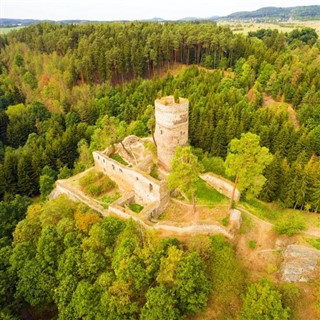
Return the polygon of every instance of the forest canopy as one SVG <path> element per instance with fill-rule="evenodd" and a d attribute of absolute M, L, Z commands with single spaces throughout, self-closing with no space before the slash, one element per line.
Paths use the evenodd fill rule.
<path fill-rule="evenodd" d="M 318 36 L 313 29 L 304 28 L 285 34 L 276 30 L 260 30 L 249 35 L 233 34 L 229 28 L 210 23 L 167 23 L 134 22 L 73 25 L 42 23 L 17 30 L 0 37 L 0 223 L 1 284 L 0 297 L 1 317 L 9 319 L 34 312 L 63 319 L 160 319 L 165 313 L 168 319 L 180 319 L 205 309 L 210 295 L 217 301 L 229 301 L 228 313 L 234 318 L 241 294 L 245 291 L 244 274 L 229 243 L 218 237 L 204 237 L 183 245 L 176 239 L 159 239 L 137 227 L 133 221 L 125 222 L 112 218 L 103 219 L 85 207 L 70 203 L 64 198 L 46 202 L 56 180 L 68 177 L 93 166 L 91 151 L 101 150 L 130 134 L 146 136 L 154 132 L 153 103 L 157 96 L 171 95 L 176 92 L 190 101 L 189 136 L 191 146 L 204 170 L 226 175 L 224 164 L 231 141 L 249 132 L 258 136 L 262 148 L 270 150 L 272 160 L 263 171 L 265 182 L 258 196 L 263 201 L 280 203 L 284 207 L 320 211 L 320 47 Z M 290 310 L 275 287 L 266 281 L 250 286 L 244 301 L 245 307 L 241 316 L 246 318 L 252 305 L 261 305 L 260 293 L 268 292 L 276 298 L 267 313 L 288 316 Z M 175 77 L 170 72 L 163 76 L 173 66 L 180 66 Z"/>
<path fill-rule="evenodd" d="M 151 132 L 148 123 L 153 113 L 146 107 L 152 104 L 158 94 L 169 95 L 179 90 L 180 95 L 190 99 L 190 122 L 189 129 L 191 146 L 202 149 L 202 158 L 215 157 L 225 159 L 230 141 L 249 131 L 259 135 L 261 145 L 268 148 L 275 157 L 264 173 L 267 180 L 259 197 L 267 201 L 279 201 L 286 207 L 319 209 L 319 198 L 313 194 L 319 194 L 320 119 L 318 114 L 320 109 L 319 49 L 316 43 L 317 36 L 312 29 L 293 30 L 290 34 L 280 33 L 276 30 L 261 30 L 247 37 L 240 34 L 233 35 L 228 27 L 223 27 L 210 23 L 197 24 L 185 23 L 134 23 L 67 25 L 44 23 L 27 27 L 10 33 L 2 39 L 0 102 L 0 197 L 11 199 L 16 194 L 32 196 L 40 192 L 47 194 L 56 178 L 78 172 L 92 165 L 90 153 L 95 149 L 102 149 L 113 141 L 112 133 L 115 129 L 123 136 L 127 134 L 147 135 Z M 163 78 L 157 77 L 159 70 L 166 70 L 174 63 L 198 65 L 213 70 L 209 73 L 194 66 L 183 70 L 175 77 L 169 74 Z M 292 107 L 291 115 L 283 105 L 275 108 L 265 106 L 265 100 L 271 98 Z"/>

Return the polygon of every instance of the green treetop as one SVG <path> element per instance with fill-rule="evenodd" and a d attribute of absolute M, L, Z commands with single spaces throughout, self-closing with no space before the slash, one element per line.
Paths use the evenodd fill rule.
<path fill-rule="evenodd" d="M 260 146 L 260 137 L 254 134 L 249 132 L 248 133 L 242 134 L 240 139 L 235 139 L 231 140 L 227 157 L 225 163 L 227 175 L 235 176 L 234 186 L 229 208 L 229 211 L 232 206 L 235 190 L 238 185 L 240 191 L 245 192 L 249 196 L 257 196 L 260 192 L 262 187 L 266 180 L 262 173 L 266 166 L 271 163 L 273 156 L 270 154 L 268 148 Z"/>
<path fill-rule="evenodd" d="M 247 294 L 244 299 L 244 304 L 241 313 L 241 320 L 262 320 L 273 319 L 284 320 L 289 319 L 289 308 L 284 308 L 282 304 L 281 295 L 276 289 L 270 281 L 266 280 L 261 280 L 260 282 L 252 284 L 248 288 Z"/>
<path fill-rule="evenodd" d="M 182 147 L 184 146 L 178 146 L 175 151 L 174 157 L 172 161 L 172 170 L 168 178 L 168 185 L 170 190 L 177 189 L 184 193 L 191 194 L 192 198 L 193 206 L 193 211 L 195 214 L 195 199 L 196 183 L 199 178 L 198 176 L 201 170 L 201 166 L 199 162 L 197 157 L 192 153 L 190 146 Z"/>

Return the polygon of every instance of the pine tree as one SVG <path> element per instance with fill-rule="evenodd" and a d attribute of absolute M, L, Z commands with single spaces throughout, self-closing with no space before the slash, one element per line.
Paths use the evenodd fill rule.
<path fill-rule="evenodd" d="M 242 134 L 240 139 L 233 139 L 229 145 L 229 151 L 225 162 L 226 168 L 226 173 L 231 176 L 235 176 L 233 192 L 230 200 L 229 211 L 232 207 L 235 190 L 238 184 L 241 192 L 246 192 L 247 195 L 254 196 L 258 195 L 266 180 L 262 173 L 266 166 L 271 163 L 273 156 L 270 154 L 268 149 L 260 146 L 258 136 L 249 132 L 245 134 Z"/>
<path fill-rule="evenodd" d="M 265 184 L 264 184 L 259 196 L 262 200 L 266 201 L 271 202 L 277 199 L 279 195 L 280 188 L 281 174 L 281 158 L 277 152 L 274 156 L 273 160 L 266 168 L 264 172 L 264 176 L 265 176 L 267 180 Z"/>
<path fill-rule="evenodd" d="M 6 133 L 7 127 L 9 123 L 9 119 L 7 115 L 4 111 L 0 110 L 0 142 L 2 142 L 5 146 L 6 142 Z"/>
<path fill-rule="evenodd" d="M 212 142 L 210 155 L 224 158 L 226 157 L 227 149 L 227 144 L 225 130 L 225 124 L 223 120 L 219 120 L 217 127 L 215 129 Z"/>
<path fill-rule="evenodd" d="M 312 206 L 316 212 L 319 212 L 320 210 L 320 178 L 315 184 L 312 190 L 313 192 L 311 200 Z"/>
<path fill-rule="evenodd" d="M 18 183 L 18 189 L 20 194 L 30 196 L 36 194 L 38 190 L 38 187 L 37 176 L 33 169 L 32 162 L 32 155 L 28 153 L 25 152 L 20 156 L 17 169 Z"/>

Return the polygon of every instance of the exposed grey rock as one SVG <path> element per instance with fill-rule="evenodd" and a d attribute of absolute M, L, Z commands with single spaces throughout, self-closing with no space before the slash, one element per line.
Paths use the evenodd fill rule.
<path fill-rule="evenodd" d="M 283 281 L 288 282 L 307 282 L 315 278 L 318 260 L 320 256 L 320 251 L 318 250 L 301 245 L 289 245 L 286 249 L 283 254 L 284 258 L 281 268 L 281 276 Z"/>

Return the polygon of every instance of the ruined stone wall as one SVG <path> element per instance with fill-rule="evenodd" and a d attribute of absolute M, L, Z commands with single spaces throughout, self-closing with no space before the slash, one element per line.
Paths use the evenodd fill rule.
<path fill-rule="evenodd" d="M 145 206 L 156 201 L 159 205 L 156 213 L 159 214 L 167 207 L 169 200 L 169 194 L 166 181 L 159 181 L 148 175 L 136 168 L 123 165 L 100 152 L 93 152 L 94 159 L 96 168 L 108 176 L 117 183 L 120 188 L 130 192 L 134 191 L 135 197 L 135 202 Z"/>
<path fill-rule="evenodd" d="M 205 173 L 200 176 L 201 178 L 218 191 L 228 197 L 231 198 L 233 187 L 234 186 L 232 182 L 227 180 L 212 173 Z M 235 201 L 239 201 L 241 195 L 240 193 L 236 188 L 234 198 Z"/>
<path fill-rule="evenodd" d="M 174 103 L 173 96 L 168 96 L 155 101 L 155 117 L 156 121 L 155 138 L 157 144 L 158 165 L 168 171 L 171 169 L 171 162 L 173 158 L 176 147 L 180 145 L 186 145 L 188 142 L 188 123 L 189 101 L 186 99 L 180 98 L 180 103 Z"/>

